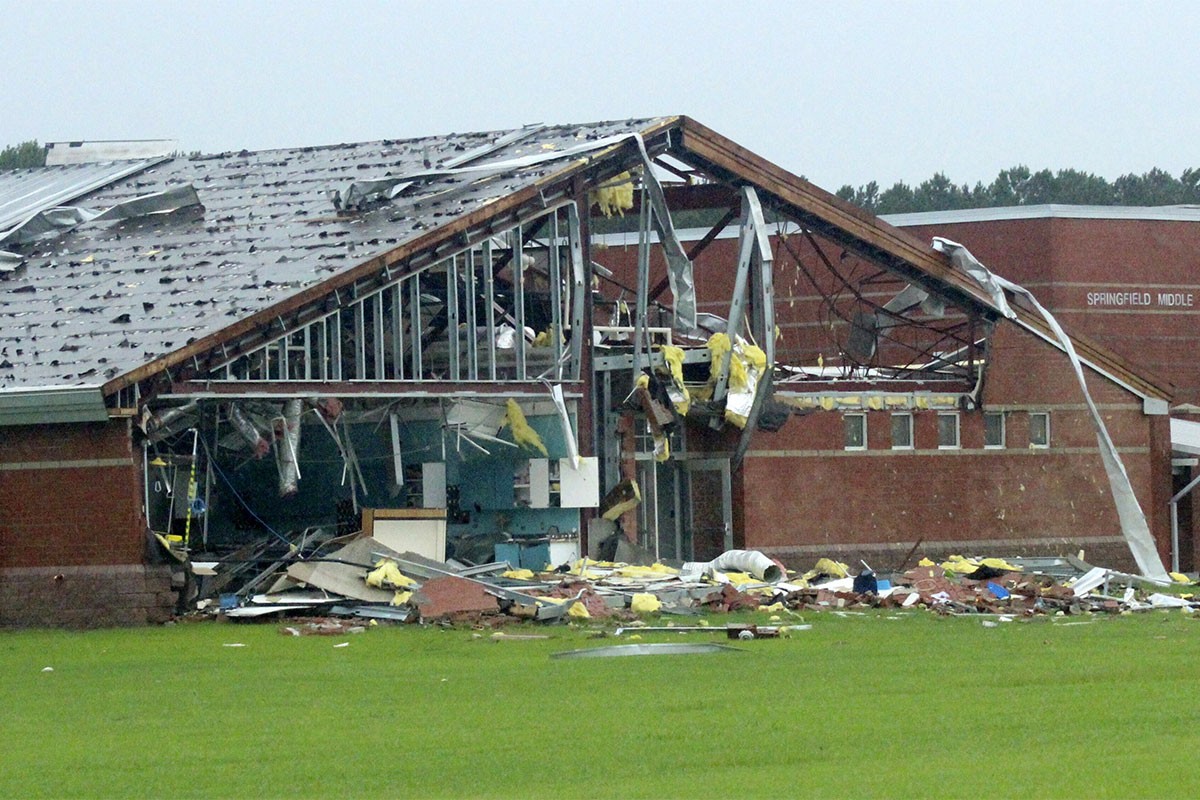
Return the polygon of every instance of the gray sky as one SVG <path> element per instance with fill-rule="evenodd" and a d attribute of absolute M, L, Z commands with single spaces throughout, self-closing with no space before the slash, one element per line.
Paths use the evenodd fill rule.
<path fill-rule="evenodd" d="M 1200 165 L 1200 4 L 1193 2 L 999 2 L 921 3 L 567 0 L 544 2 L 316 2 L 312 1 L 0 2 L 6 32 L 0 93 L 0 142 L 176 137 L 184 150 L 258 149 L 508 128 L 531 122 L 572 122 L 684 113 L 831 191 L 845 183 L 921 181 L 940 169 L 958 182 L 988 181 L 1006 166 L 1078 168 L 1108 177 L 1160 167 L 1174 173 Z"/>

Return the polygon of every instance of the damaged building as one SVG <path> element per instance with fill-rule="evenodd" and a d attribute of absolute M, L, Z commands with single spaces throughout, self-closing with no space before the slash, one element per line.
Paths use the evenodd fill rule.
<path fill-rule="evenodd" d="M 134 624 L 168 618 L 195 590 L 179 580 L 178 557 L 219 564 L 211 590 L 264 563 L 294 563 L 329 539 L 363 530 L 391 549 L 470 564 L 502 559 L 535 569 L 635 545 L 661 559 L 707 560 L 733 548 L 755 548 L 802 568 L 820 554 L 898 563 L 919 542 L 927 552 L 1088 553 L 1095 560 L 1157 574 L 1170 553 L 1170 386 L 1089 341 L 1067 339 L 1029 297 L 995 277 L 954 242 L 922 240 L 861 212 L 684 116 L 579 125 L 535 125 L 512 131 L 181 158 L 150 152 L 91 155 L 0 176 L 0 626 Z"/>

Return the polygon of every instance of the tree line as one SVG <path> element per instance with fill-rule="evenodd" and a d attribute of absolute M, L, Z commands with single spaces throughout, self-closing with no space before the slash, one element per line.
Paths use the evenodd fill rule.
<path fill-rule="evenodd" d="M 1200 204 L 1200 169 L 1186 168 L 1178 178 L 1161 169 L 1155 168 L 1143 174 L 1125 174 L 1110 182 L 1101 176 L 1073 169 L 1032 171 L 1024 165 L 1002 170 L 991 183 L 956 184 L 941 172 L 913 187 L 902 181 L 883 191 L 874 180 L 857 188 L 846 184 L 836 192 L 837 196 L 875 214 L 886 214 L 1045 204 L 1152 206 L 1183 204 Z"/>
<path fill-rule="evenodd" d="M 1153 206 L 1200 203 L 1200 168 L 1185 169 L 1178 178 L 1157 167 L 1143 174 L 1124 174 L 1111 182 L 1100 176 L 1074 169 L 1032 171 L 1022 165 L 1002 170 L 991 183 L 956 184 L 940 171 L 914 187 L 902 181 L 883 191 L 875 180 L 858 187 L 847 184 L 837 190 L 837 196 L 874 214 L 886 214 L 1045 204 Z M 0 171 L 43 166 L 45 162 L 45 148 L 34 139 L 0 149 Z"/>
<path fill-rule="evenodd" d="M 0 150 L 0 171 L 45 166 L 45 148 L 35 140 L 29 140 L 16 145 L 9 145 Z"/>

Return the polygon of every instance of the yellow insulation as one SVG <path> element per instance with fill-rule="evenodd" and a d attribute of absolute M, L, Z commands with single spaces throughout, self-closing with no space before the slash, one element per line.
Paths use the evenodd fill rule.
<path fill-rule="evenodd" d="M 510 427 L 514 440 L 519 446 L 537 450 L 547 457 L 548 452 L 539 435 L 528 423 L 519 405 L 514 399 L 510 398 L 507 402 L 506 424 Z"/>
<path fill-rule="evenodd" d="M 375 565 L 375 569 L 368 573 L 366 580 L 367 584 L 374 587 L 381 588 L 385 585 L 397 588 L 410 588 L 417 585 L 416 581 L 401 573 L 396 563 L 388 559 L 380 559 Z"/>
<path fill-rule="evenodd" d="M 623 216 L 624 212 L 633 208 L 634 204 L 634 187 L 631 173 L 627 170 L 617 175 L 608 182 L 610 185 L 598 189 L 590 193 L 590 200 L 606 218 L 615 215 Z"/>
<path fill-rule="evenodd" d="M 678 347 L 664 345 L 660 349 L 672 376 L 675 392 L 682 396 L 682 400 L 674 400 L 675 411 L 682 416 L 686 416 L 690 407 L 690 395 L 684 383 L 682 366 L 684 355 L 683 349 Z"/>

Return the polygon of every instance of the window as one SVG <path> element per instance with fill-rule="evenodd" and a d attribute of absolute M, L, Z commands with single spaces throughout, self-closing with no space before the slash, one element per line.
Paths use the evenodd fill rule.
<path fill-rule="evenodd" d="M 1050 414 L 1047 412 L 1030 412 L 1030 447 L 1035 448 L 1048 448 L 1050 445 Z"/>
<path fill-rule="evenodd" d="M 911 413 L 896 413 L 891 416 L 891 443 L 892 449 L 913 449 L 913 419 Z"/>
<path fill-rule="evenodd" d="M 844 419 L 844 447 L 848 450 L 864 450 L 867 446 L 866 416 L 862 414 L 845 414 Z"/>
<path fill-rule="evenodd" d="M 956 449 L 960 447 L 959 436 L 959 415 L 955 413 L 939 413 L 937 418 L 938 428 L 938 449 Z"/>
<path fill-rule="evenodd" d="M 985 448 L 997 449 L 1006 447 L 1005 416 L 1003 412 L 985 412 L 983 416 L 984 422 L 984 444 Z"/>

